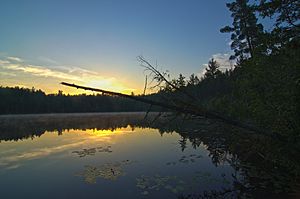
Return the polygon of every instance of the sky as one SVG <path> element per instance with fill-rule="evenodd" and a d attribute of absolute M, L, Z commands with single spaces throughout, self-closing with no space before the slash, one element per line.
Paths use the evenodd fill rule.
<path fill-rule="evenodd" d="M 230 13 L 226 7 L 226 0 L 107 0 L 21 0 L 1 0 L 0 5 L 0 86 L 18 86 L 41 89 L 48 93 L 57 93 L 59 89 L 71 94 L 82 92 L 71 88 L 67 88 L 59 84 L 61 81 L 127 93 L 139 93 L 143 90 L 146 73 L 137 60 L 137 56 L 142 56 L 162 70 L 168 70 L 172 77 L 177 77 L 179 73 L 188 76 L 193 73 L 201 76 L 209 59 L 213 57 L 225 66 L 229 65 L 228 58 L 231 51 L 229 45 L 231 35 L 219 33 L 219 29 L 232 23 Z"/>

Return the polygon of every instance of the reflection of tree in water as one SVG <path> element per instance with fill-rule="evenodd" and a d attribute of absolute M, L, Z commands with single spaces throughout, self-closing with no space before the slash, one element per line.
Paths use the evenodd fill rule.
<path fill-rule="evenodd" d="M 201 129 L 196 133 L 195 128 L 191 128 L 191 123 L 181 127 L 176 131 L 188 138 L 194 148 L 198 147 L 201 143 L 206 146 L 212 161 L 217 166 L 228 164 L 235 168 L 236 174 L 232 176 L 234 184 L 233 190 L 215 191 L 196 197 L 194 196 L 189 198 L 205 198 L 204 195 L 211 196 L 221 195 L 219 198 L 225 197 L 223 193 L 229 194 L 234 191 L 240 196 L 256 198 L 281 197 L 285 196 L 285 193 L 290 193 L 294 190 L 297 190 L 297 180 L 299 180 L 300 161 L 298 160 L 300 150 L 298 143 L 290 143 L 273 138 L 244 131 L 237 129 L 216 123 L 208 126 L 200 126 L 206 130 Z M 188 131 L 193 133 L 185 133 Z M 233 198 L 231 196 L 227 198 Z"/>
<path fill-rule="evenodd" d="M 138 114 L 126 113 L 116 115 L 110 114 L 102 115 L 88 114 L 84 116 L 79 114 L 72 115 L 34 116 L 28 117 L 0 118 L 0 140 L 15 140 L 31 138 L 42 135 L 46 131 L 55 131 L 62 132 L 68 129 L 84 129 L 113 130 L 131 125 L 132 129 L 137 128 L 151 128 L 158 129 L 161 135 L 167 133 L 178 132 L 181 136 L 178 145 L 182 150 L 187 149 L 189 142 L 194 149 L 202 145 L 209 151 L 209 156 L 214 164 L 218 166 L 226 164 L 230 165 L 236 170 L 236 174 L 232 176 L 234 183 L 232 192 L 228 190 L 221 192 L 218 190 L 204 193 L 213 195 L 225 193 L 229 196 L 233 192 L 241 196 L 264 197 L 273 197 L 290 192 L 294 189 L 299 179 L 300 164 L 299 155 L 299 144 L 291 142 L 282 141 L 276 138 L 255 134 L 212 121 L 202 119 L 182 121 L 179 117 L 171 122 L 167 122 L 169 118 L 161 118 L 153 123 L 154 114 L 148 116 L 148 119 L 144 120 L 144 114 Z"/>
<path fill-rule="evenodd" d="M 187 138 L 184 136 L 183 135 L 179 141 L 178 141 L 180 145 L 181 150 L 184 151 L 185 150 L 187 146 L 186 147 L 187 143 Z"/>
<path fill-rule="evenodd" d="M 8 141 L 13 140 L 15 141 L 42 136 L 46 131 L 51 132 L 57 132 L 58 135 L 62 135 L 65 130 L 74 129 L 85 130 L 90 129 L 105 130 L 109 130 L 113 131 L 119 128 L 126 128 L 129 124 L 134 131 L 134 127 L 145 127 L 149 126 L 150 121 L 153 117 L 150 113 L 149 117 L 149 121 L 143 119 L 145 115 L 141 113 L 129 113 L 113 114 L 107 113 L 109 114 L 65 114 L 43 115 L 14 116 L 4 117 L 0 117 L 0 141 Z"/>
<path fill-rule="evenodd" d="M 192 154 L 185 156 L 186 155 L 181 156 L 181 158 L 177 161 L 175 161 L 167 162 L 166 165 L 175 165 L 179 163 L 183 163 L 187 164 L 190 163 L 194 163 L 199 159 L 204 157 L 201 155 L 193 154 Z"/>

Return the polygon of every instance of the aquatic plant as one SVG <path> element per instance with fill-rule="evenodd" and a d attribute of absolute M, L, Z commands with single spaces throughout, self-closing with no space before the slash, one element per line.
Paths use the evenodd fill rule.
<path fill-rule="evenodd" d="M 97 167 L 96 166 L 86 165 L 84 171 L 82 172 L 77 173 L 76 176 L 84 177 L 85 182 L 91 184 L 95 184 L 97 180 L 97 178 L 101 178 L 106 180 L 110 180 L 112 181 L 116 180 L 120 177 L 125 175 L 123 168 L 125 166 L 133 163 L 133 161 L 128 160 L 124 160 L 120 162 L 110 163 L 108 163 L 101 165 Z"/>
<path fill-rule="evenodd" d="M 94 155 L 98 152 L 105 152 L 110 153 L 112 152 L 111 147 L 112 146 L 109 146 L 105 147 L 101 147 L 93 148 L 78 150 L 71 152 L 74 153 L 78 154 L 79 157 L 84 157 L 90 155 Z"/>

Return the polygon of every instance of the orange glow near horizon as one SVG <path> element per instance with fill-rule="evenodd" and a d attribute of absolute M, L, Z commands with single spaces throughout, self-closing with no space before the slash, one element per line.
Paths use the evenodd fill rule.
<path fill-rule="evenodd" d="M 13 84 L 10 83 L 6 84 L 0 84 L 0 86 L 5 87 L 16 87 L 32 89 L 33 87 L 37 90 L 41 90 L 47 94 L 57 94 L 59 90 L 63 91 L 63 94 L 70 95 L 77 95 L 81 94 L 92 95 L 101 94 L 100 92 L 90 91 L 65 86 L 60 84 L 60 82 L 54 82 L 54 83 L 50 85 L 38 83 L 37 84 L 33 83 Z M 139 89 L 132 88 L 128 88 L 117 82 L 110 82 L 98 80 L 90 80 L 85 83 L 74 83 L 80 85 L 88 87 L 101 89 L 109 91 L 119 92 L 125 94 L 131 94 L 132 92 L 135 94 L 141 94 L 141 90 Z M 69 83 L 73 83 L 75 82 L 67 82 Z"/>
<path fill-rule="evenodd" d="M 0 86 L 17 87 L 15 86 L 32 89 L 30 88 L 40 89 L 47 94 L 54 94 L 61 90 L 65 94 L 75 95 L 78 94 L 95 94 L 94 92 L 76 89 L 74 88 L 69 88 L 60 84 L 62 81 L 83 86 L 95 88 L 127 94 L 131 94 L 133 92 L 136 94 L 140 94 L 143 84 L 139 84 L 140 78 L 135 78 L 125 77 L 121 74 L 107 74 L 102 72 L 89 70 L 78 67 L 69 67 L 61 66 L 53 67 L 30 64 L 18 57 L 14 57 L 13 61 L 8 56 L 0 60 Z M 137 87 L 136 85 L 141 85 L 141 88 Z"/>
<path fill-rule="evenodd" d="M 117 92 L 125 94 L 131 94 L 132 92 L 135 94 L 140 94 L 141 92 L 140 90 L 134 89 L 126 88 L 121 85 L 115 84 L 116 85 L 105 86 L 101 86 L 101 82 L 99 83 L 91 81 L 90 83 L 84 84 L 77 84 L 79 85 L 88 87 L 101 89 L 109 91 Z M 64 94 L 77 95 L 81 94 L 92 95 L 101 94 L 101 92 L 89 91 L 81 89 L 78 89 L 61 85 L 63 87 L 59 88 L 58 89 L 58 90 L 62 90 Z M 47 93 L 46 91 L 47 94 L 56 93 L 58 92 L 51 92 Z"/>
<path fill-rule="evenodd" d="M 90 136 L 95 137 L 108 137 L 116 135 L 120 135 L 132 132 L 132 128 L 129 126 L 125 128 L 118 128 L 114 130 L 103 130 L 93 129 L 89 129 L 85 130 L 85 133 Z"/>

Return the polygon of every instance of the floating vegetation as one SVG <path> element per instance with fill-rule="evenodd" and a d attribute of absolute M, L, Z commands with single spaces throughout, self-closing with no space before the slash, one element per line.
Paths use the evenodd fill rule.
<path fill-rule="evenodd" d="M 98 152 L 105 152 L 110 153 L 112 152 L 111 147 L 112 146 L 109 146 L 105 147 L 101 147 L 93 148 L 85 149 L 74 151 L 71 153 L 75 153 L 80 157 L 84 157 L 89 155 L 93 156 L 94 155 Z"/>
<path fill-rule="evenodd" d="M 112 146 L 108 146 L 106 147 L 97 147 L 99 153 L 100 152 L 104 152 L 111 153 L 112 152 L 111 147 Z"/>
<path fill-rule="evenodd" d="M 133 161 L 128 160 L 124 160 L 124 161 L 112 163 L 107 163 L 102 165 L 98 167 L 88 165 L 86 166 L 84 171 L 76 174 L 76 176 L 84 177 L 85 182 L 89 183 L 90 184 L 95 184 L 97 179 L 98 178 L 102 178 L 108 180 L 112 180 L 112 181 L 117 179 L 121 176 L 124 176 L 125 174 L 124 170 L 123 172 L 123 167 L 125 166 L 133 163 Z"/>
<path fill-rule="evenodd" d="M 144 191 L 141 192 L 142 195 L 148 195 L 152 190 L 158 191 L 162 189 L 165 189 L 170 191 L 175 194 L 181 192 L 185 190 L 186 183 L 184 181 L 180 180 L 179 180 L 177 176 L 162 176 L 158 175 L 152 176 L 146 176 L 142 175 L 141 177 L 137 178 L 136 179 L 137 183 L 136 186 Z"/>
<path fill-rule="evenodd" d="M 191 154 L 188 156 L 182 156 L 177 162 L 173 161 L 172 162 L 168 162 L 165 164 L 169 166 L 172 165 L 176 165 L 178 163 L 195 163 L 197 159 L 199 159 L 203 157 L 202 155 Z"/>

